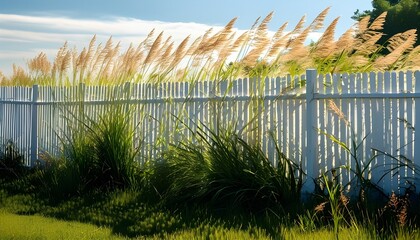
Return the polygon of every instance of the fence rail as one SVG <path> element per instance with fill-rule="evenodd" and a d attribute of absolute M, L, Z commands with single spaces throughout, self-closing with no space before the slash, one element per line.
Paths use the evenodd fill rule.
<path fill-rule="evenodd" d="M 26 87 L 0 87 L 0 140 L 5 141 L 12 139 L 23 154 L 27 165 L 33 165 L 43 152 L 60 155 L 61 139 L 70 132 L 67 126 L 71 113 L 82 112 L 93 119 L 104 112 L 107 106 L 118 103 L 129 105 L 134 112 L 133 126 L 139 123 L 135 136 L 139 139 L 135 144 L 142 146 L 140 161 L 157 156 L 168 142 L 191 137 L 198 124 L 203 124 L 211 128 L 215 128 L 232 123 L 243 137 L 251 141 L 258 141 L 269 158 L 276 164 L 275 144 L 278 143 L 286 156 L 301 164 L 307 176 L 306 187 L 313 188 L 311 178 L 316 178 L 331 169 L 337 169 L 339 179 L 343 185 L 354 179 L 354 174 L 348 169 L 354 169 L 358 163 L 368 165 L 365 175 L 388 192 L 401 190 L 419 182 L 416 166 L 420 152 L 420 133 L 414 129 L 420 125 L 420 93 L 420 71 L 320 75 L 314 70 L 307 70 L 306 75 L 295 77 L 291 76 L 261 79 L 240 79 L 232 81 L 198 81 L 194 83 L 182 83 L 139 84 L 127 83 L 120 86 L 88 86 L 82 85 L 67 87 L 38 86 Z M 360 144 L 353 159 L 345 149 L 332 141 L 333 137 L 353 150 L 352 142 Z M 370 158 L 381 151 L 403 160 L 399 162 L 382 154 L 368 163 Z"/>

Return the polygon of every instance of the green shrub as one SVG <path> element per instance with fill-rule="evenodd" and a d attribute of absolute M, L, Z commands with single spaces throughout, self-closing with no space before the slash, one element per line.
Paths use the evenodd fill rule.
<path fill-rule="evenodd" d="M 24 160 L 22 155 L 19 151 L 19 150 L 15 144 L 12 140 L 8 140 L 5 144 L 4 143 L 0 149 L 0 177 L 7 178 L 18 178 L 24 169 Z"/>
<path fill-rule="evenodd" d="M 67 118 L 70 131 L 62 140 L 63 144 L 63 156 L 55 157 L 44 155 L 44 159 L 46 163 L 45 169 L 40 170 L 39 176 L 41 184 L 45 192 L 49 195 L 59 198 L 71 196 L 80 193 L 97 189 L 106 189 L 110 190 L 115 189 L 132 187 L 137 183 L 138 167 L 136 159 L 138 150 L 134 147 L 134 131 L 131 125 L 131 111 L 125 112 L 123 106 L 115 104 L 108 108 L 105 113 L 97 117 L 97 119 L 87 117 L 82 113 L 78 115 L 71 113 L 71 119 Z"/>
<path fill-rule="evenodd" d="M 166 186 L 159 181 L 155 186 L 164 187 L 157 190 L 167 202 L 172 204 L 190 202 L 198 202 L 224 208 L 235 206 L 253 211 L 274 207 L 287 207 L 300 202 L 300 193 L 302 182 L 302 174 L 298 172 L 300 168 L 277 149 L 278 165 L 274 167 L 259 146 L 249 144 L 238 135 L 230 131 L 219 130 L 219 134 L 208 129 L 198 128 L 194 142 L 182 142 L 176 145 L 172 145 L 166 153 L 156 169 L 163 173 L 169 172 L 168 175 L 163 175 L 159 177 L 171 183 Z"/>

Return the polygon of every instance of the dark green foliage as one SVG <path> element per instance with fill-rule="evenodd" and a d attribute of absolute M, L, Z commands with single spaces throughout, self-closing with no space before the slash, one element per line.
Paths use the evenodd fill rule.
<path fill-rule="evenodd" d="M 15 144 L 12 140 L 8 140 L 6 143 L 1 146 L 0 151 L 0 178 L 10 178 L 10 177 L 14 178 L 19 177 L 19 176 L 22 172 L 24 170 L 24 166 L 23 157 L 19 151 L 19 150 Z"/>
<path fill-rule="evenodd" d="M 269 208 L 290 207 L 300 202 L 300 194 L 302 182 L 302 176 L 297 165 L 278 151 L 278 165 L 274 167 L 258 145 L 251 145 L 232 132 L 219 130 L 219 134 L 213 131 L 198 128 L 195 143 L 180 143 L 176 145 L 172 145 L 159 164 L 155 166 L 156 171 L 165 172 L 165 168 L 170 170 L 168 175 L 159 176 L 171 184 L 165 186 L 158 182 L 151 185 L 163 187 L 162 189 L 156 188 L 158 193 L 163 196 L 164 200 L 171 204 L 190 202 L 209 204 L 216 208 L 227 209 L 239 208 L 251 211 L 258 211 Z"/>
<path fill-rule="evenodd" d="M 419 34 L 420 26 L 420 2 L 417 0 L 373 0 L 372 2 L 373 10 L 367 11 L 360 13 L 358 9 L 352 19 L 358 20 L 363 17 L 368 15 L 371 16 L 371 22 L 382 13 L 386 11 L 388 12 L 384 26 L 383 33 L 385 34 L 378 43 L 385 44 L 386 40 L 395 34 L 403 32 L 410 29 L 417 29 L 417 34 Z M 420 38 L 417 38 L 416 46 L 420 44 Z"/>
<path fill-rule="evenodd" d="M 136 185 L 139 167 L 136 160 L 137 150 L 134 146 L 134 133 L 130 118 L 130 112 L 125 112 L 123 106 L 119 105 L 114 105 L 96 119 L 92 119 L 82 115 L 72 115 L 73 121 L 72 123 L 69 118 L 69 124 L 71 131 L 63 140 L 63 155 L 60 157 L 55 157 L 44 155 L 44 160 L 46 164 L 45 168 L 39 171 L 39 181 L 45 194 L 53 196 L 57 199 L 61 199 L 97 189 L 105 189 L 109 190 L 132 187 Z"/>

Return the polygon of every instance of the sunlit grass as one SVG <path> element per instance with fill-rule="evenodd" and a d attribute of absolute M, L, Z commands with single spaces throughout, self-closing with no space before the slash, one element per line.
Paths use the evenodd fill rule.
<path fill-rule="evenodd" d="M 33 215 L 33 216 L 11 214 L 0 210 L 0 239 L 49 239 L 53 240 L 60 239 L 123 239 L 125 238 L 112 234 L 111 229 L 104 227 L 100 227 L 89 224 L 69 221 L 57 220 L 56 219 Z"/>
<path fill-rule="evenodd" d="M 371 21 L 368 16 L 362 19 L 336 40 L 334 36 L 339 17 L 335 19 L 324 28 L 324 22 L 329 10 L 329 7 L 323 11 L 305 27 L 306 19 L 304 15 L 291 31 L 286 30 L 287 22 L 280 26 L 276 32 L 270 32 L 268 26 L 273 16 L 273 12 L 262 18 L 258 18 L 249 30 L 242 32 L 236 30 L 234 26 L 237 18 L 233 18 L 225 27 L 215 33 L 210 29 L 197 39 L 191 39 L 188 35 L 182 42 L 174 42 L 172 38 L 162 33 L 157 34 L 153 31 L 141 42 L 130 45 L 127 49 L 121 51 L 119 43 L 114 43 L 111 38 L 104 44 L 97 44 L 95 35 L 87 47 L 77 50 L 66 43 L 58 51 L 53 61 L 43 52 L 28 61 L 26 68 L 13 65 L 13 75 L 9 77 L 0 74 L 0 85 L 72 85 L 82 83 L 94 85 L 112 85 L 127 82 L 145 82 L 152 83 L 181 81 L 188 82 L 207 80 L 215 81 L 248 77 L 283 76 L 287 74 L 296 75 L 303 74 L 307 68 L 316 68 L 320 73 L 359 72 L 394 70 L 415 70 L 420 68 L 420 46 L 414 47 L 417 35 L 415 29 L 389 36 L 385 46 L 377 43 L 383 36 L 382 31 L 386 16 L 386 12 Z M 322 33 L 320 39 L 307 45 L 308 37 L 312 32 Z M 383 56 L 385 47 L 389 53 Z"/>

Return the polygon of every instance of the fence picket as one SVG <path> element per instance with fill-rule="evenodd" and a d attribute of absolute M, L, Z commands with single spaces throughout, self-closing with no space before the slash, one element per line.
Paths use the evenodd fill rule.
<path fill-rule="evenodd" d="M 344 165 L 354 169 L 355 163 L 344 149 L 334 143 L 324 134 L 320 134 L 318 130 L 328 133 L 350 146 L 353 137 L 359 143 L 367 135 L 357 154 L 361 164 L 367 164 L 368 159 L 373 155 L 372 148 L 380 150 L 401 158 L 407 165 L 400 168 L 397 162 L 388 157 L 380 156 L 374 159 L 365 175 L 375 183 L 381 180 L 378 185 L 388 192 L 392 190 L 402 193 L 404 189 L 419 181 L 414 164 L 420 162 L 414 157 L 420 155 L 420 142 L 413 141 L 420 138 L 420 131 L 413 130 L 420 125 L 420 77 L 420 71 L 349 74 L 318 75 L 315 70 L 308 70 L 305 76 L 292 76 L 258 79 L 241 79 L 225 81 L 197 81 L 193 83 L 177 82 L 155 84 L 147 83 L 128 83 L 118 86 L 89 86 L 81 85 L 68 87 L 60 86 L 0 87 L 0 138 L 3 144 L 8 139 L 14 140 L 24 156 L 27 164 L 33 166 L 41 153 L 59 154 L 60 140 L 70 133 L 68 124 L 75 121 L 73 114 L 83 113 L 87 117 L 97 121 L 99 115 L 106 112 L 112 100 L 121 101 L 134 112 L 132 125 L 141 124 L 134 134 L 136 147 L 141 145 L 142 162 L 147 158 L 153 158 L 166 149 L 168 143 L 194 137 L 193 133 L 200 122 L 216 131 L 222 124 L 235 123 L 239 134 L 249 142 L 256 141 L 273 164 L 277 164 L 274 141 L 269 134 L 274 134 L 276 140 L 284 154 L 298 163 L 301 161 L 304 171 L 307 175 L 307 190 L 313 188 L 312 178 L 316 178 L 325 172 Z M 344 168 L 340 168 L 337 173 L 342 184 L 350 182 L 354 175 Z M 333 101 L 344 115 L 340 116 L 329 109 L 329 101 Z M 302 85 L 302 79 L 306 79 L 306 94 Z M 397 168 L 381 179 L 386 171 L 390 171 L 393 167 Z M 349 128 L 342 116 L 350 122 Z M 354 137 L 350 129 L 354 128 Z"/>

